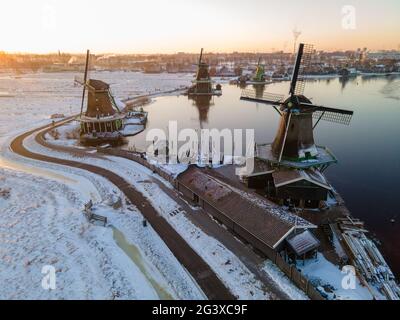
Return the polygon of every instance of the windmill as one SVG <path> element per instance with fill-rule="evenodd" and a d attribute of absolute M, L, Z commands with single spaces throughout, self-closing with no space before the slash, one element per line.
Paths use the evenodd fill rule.
<path fill-rule="evenodd" d="M 259 57 L 259 58 L 256 70 L 255 76 L 253 77 L 253 81 L 257 83 L 265 83 L 265 71 L 264 67 L 261 63 L 261 57 Z"/>
<path fill-rule="evenodd" d="M 318 105 L 314 105 L 304 94 L 305 81 L 304 76 L 304 70 L 311 62 L 311 56 L 314 48 L 311 45 L 300 44 L 293 71 L 292 79 L 290 85 L 288 98 L 277 94 L 265 93 L 260 97 L 252 90 L 243 90 L 241 100 L 243 100 L 272 105 L 281 117 L 280 125 L 275 139 L 272 145 L 266 145 L 265 150 L 261 152 L 263 158 L 279 165 L 284 165 L 293 168 L 326 167 L 331 163 L 336 162 L 334 156 L 325 148 L 317 147 L 314 142 L 314 130 L 320 121 L 323 120 L 349 125 L 354 111 L 352 111 Z M 313 118 L 317 120 L 313 125 Z"/>
<path fill-rule="evenodd" d="M 81 127 L 80 134 L 81 142 L 85 144 L 94 145 L 106 142 L 115 143 L 121 140 L 122 136 L 121 132 L 123 125 L 123 120 L 126 116 L 121 113 L 117 104 L 110 90 L 110 86 L 101 80 L 89 79 L 88 76 L 90 60 L 90 51 L 87 50 L 85 69 L 83 81 L 75 80 L 84 87 L 83 88 L 81 103 L 81 108 L 79 117 L 80 127 Z M 87 91 L 87 107 L 85 112 L 84 110 L 84 106 Z"/>
<path fill-rule="evenodd" d="M 209 67 L 207 63 L 203 62 L 203 49 L 202 47 L 200 54 L 197 66 L 197 69 L 196 78 L 193 82 L 193 86 L 189 92 L 189 94 L 194 95 L 211 95 L 212 93 L 212 82 L 209 73 Z"/>

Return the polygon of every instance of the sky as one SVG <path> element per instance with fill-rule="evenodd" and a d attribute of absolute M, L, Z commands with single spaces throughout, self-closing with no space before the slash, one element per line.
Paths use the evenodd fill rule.
<path fill-rule="evenodd" d="M 28 52 L 41 53 L 62 51 L 74 53 L 83 52 L 88 48 L 97 53 L 155 53 L 198 52 L 202 46 L 208 51 L 219 52 L 245 51 L 250 52 L 293 51 L 293 29 L 298 28 L 302 33 L 299 40 L 313 44 L 319 50 L 347 50 L 367 47 L 371 50 L 388 49 L 400 49 L 400 0 L 394 0 L 281 0 L 277 1 L 267 0 L 34 0 L 0 0 L 0 50 L 11 52 Z"/>

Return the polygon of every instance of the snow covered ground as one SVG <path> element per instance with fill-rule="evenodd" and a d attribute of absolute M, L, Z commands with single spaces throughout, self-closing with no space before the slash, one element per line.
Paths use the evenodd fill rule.
<path fill-rule="evenodd" d="M 67 123 L 66 125 L 57 128 L 50 132 L 45 135 L 46 140 L 50 141 L 52 144 L 64 146 L 75 146 L 78 144 L 79 134 L 79 123 L 74 121 L 74 122 Z"/>
<path fill-rule="evenodd" d="M 318 289 L 327 293 L 330 299 L 345 300 L 372 300 L 372 296 L 368 289 L 360 284 L 358 280 L 355 281 L 355 288 L 351 288 L 347 289 L 343 288 L 342 283 L 344 276 L 338 266 L 336 266 L 330 262 L 320 253 L 318 253 L 317 260 L 310 260 L 306 261 L 304 267 L 300 261 L 298 267 L 306 277 L 310 279 Z"/>
<path fill-rule="evenodd" d="M 54 113 L 73 114 L 79 112 L 81 89 L 73 84 L 74 74 L 69 73 L 25 75 L 17 79 L 11 74 L 0 74 L 0 91 L 10 92 L 0 98 L 0 189 L 10 189 L 10 198 L 0 197 L 0 284 L 0 299 L 157 299 L 161 298 L 184 299 L 201 299 L 205 296 L 151 227 L 143 229 L 141 213 L 131 205 L 124 203 L 122 208 L 115 210 L 109 205 L 109 195 L 121 196 L 116 188 L 104 179 L 83 171 L 30 161 L 12 154 L 8 148 L 11 138 L 18 134 L 51 122 L 50 117 Z M 100 73 L 95 77 L 111 82 L 117 97 L 123 98 L 128 94 L 142 94 L 155 88 L 159 90 L 171 90 L 187 82 L 178 75 L 166 76 L 161 79 L 136 73 Z M 88 224 L 82 213 L 83 204 L 91 198 L 98 206 L 97 210 L 109 218 L 112 228 L 105 228 Z M 44 291 L 41 286 L 42 277 L 41 270 L 44 265 L 53 265 L 57 271 L 57 289 L 53 291 Z M 60 144 L 67 141 L 61 132 Z M 140 90 L 131 83 L 142 86 Z"/>
<path fill-rule="evenodd" d="M 6 151 L 5 158 L 0 164 L 13 168 L 15 161 L 19 162 L 16 166 L 17 171 L 2 170 L 0 188 L 11 188 L 11 197 L 0 201 L 2 213 L 1 248 L 1 280 L 8 284 L 6 288 L 0 289 L 0 298 L 31 299 L 155 299 L 162 298 L 185 299 L 203 299 L 204 295 L 151 227 L 143 228 L 142 223 L 143 218 L 136 208 L 124 201 L 122 207 L 116 211 L 111 206 L 115 199 L 122 196 L 118 190 L 104 179 L 83 171 L 38 162 L 33 168 L 30 160 L 20 159 Z M 115 231 L 111 228 L 105 228 L 89 224 L 82 213 L 83 204 L 90 199 L 96 204 L 97 213 L 107 216 L 114 229 L 123 234 L 130 248 L 135 247 L 136 259 L 132 260 L 126 253 L 127 248 L 119 247 Z M 57 267 L 57 290 L 49 292 L 42 290 L 40 284 L 42 277 L 40 272 L 42 267 L 49 264 Z M 26 258 L 30 268 L 24 267 Z M 26 171 L 34 175 L 28 175 L 20 171 Z"/>
<path fill-rule="evenodd" d="M 76 114 L 80 112 L 82 88 L 74 85 L 74 77 L 80 74 L 74 73 L 45 73 L 25 74 L 17 78 L 12 74 L 0 73 L 0 92 L 6 92 L 9 94 L 0 96 L 0 137 L 16 129 L 23 128 L 42 121 L 49 118 L 52 114 L 61 113 L 67 115 Z M 105 81 L 111 85 L 111 89 L 116 98 L 120 100 L 149 93 L 158 93 L 175 89 L 190 85 L 193 76 L 189 74 L 163 74 L 159 75 L 136 73 L 138 72 L 91 72 L 89 77 Z"/>
<path fill-rule="evenodd" d="M 82 204 L 84 199 L 82 195 L 60 183 L 21 173 L 1 170 L 1 175 L 7 177 L 2 179 L 1 185 L 11 187 L 11 195 L 9 199 L 0 199 L 0 205 L 2 209 L 0 265 L 1 299 L 113 299 L 117 298 L 128 299 L 158 299 L 157 291 L 134 263 L 126 256 L 113 239 L 112 229 L 92 226 L 87 222 L 82 214 Z M 43 276 L 40 270 L 48 264 L 56 269 L 56 290 L 47 291 L 42 288 L 41 284 Z M 172 290 L 169 294 L 173 297 L 177 296 Z M 164 285 L 169 289 L 164 279 Z"/>

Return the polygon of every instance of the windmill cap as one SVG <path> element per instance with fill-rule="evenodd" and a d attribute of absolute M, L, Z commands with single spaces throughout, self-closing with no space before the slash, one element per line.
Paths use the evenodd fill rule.
<path fill-rule="evenodd" d="M 88 81 L 88 85 L 94 89 L 97 90 L 108 90 L 110 88 L 109 84 L 106 83 L 100 80 L 91 79 Z"/>
<path fill-rule="evenodd" d="M 286 99 L 284 103 L 284 104 L 295 103 L 295 105 L 298 101 L 300 103 L 304 103 L 311 104 L 312 103 L 308 98 L 303 95 L 294 95 L 296 96 L 291 96 Z"/>

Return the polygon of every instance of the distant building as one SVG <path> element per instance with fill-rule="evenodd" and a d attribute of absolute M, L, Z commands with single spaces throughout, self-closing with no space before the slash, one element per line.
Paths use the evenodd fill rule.
<path fill-rule="evenodd" d="M 371 52 L 367 53 L 367 57 L 370 59 L 381 60 L 389 59 L 396 60 L 400 60 L 400 51 L 379 51 L 375 52 Z"/>

